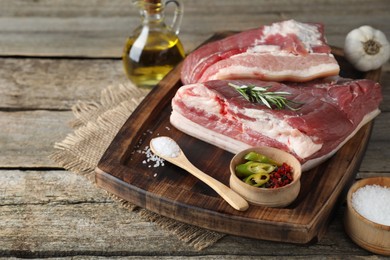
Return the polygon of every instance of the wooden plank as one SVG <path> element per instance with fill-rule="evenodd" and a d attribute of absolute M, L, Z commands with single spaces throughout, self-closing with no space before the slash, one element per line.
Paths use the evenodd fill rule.
<path fill-rule="evenodd" d="M 70 59 L 0 59 L 0 108 L 7 109 L 38 109 L 61 110 L 69 110 L 78 100 L 95 101 L 100 100 L 101 90 L 106 88 L 111 85 L 128 84 L 128 81 L 126 77 L 120 60 L 108 60 L 102 59 L 96 60 Z"/>
<path fill-rule="evenodd" d="M 136 213 L 123 208 L 116 202 L 108 198 L 102 190 L 98 189 L 83 177 L 66 171 L 34 171 L 0 170 L 0 255 L 5 256 L 34 257 L 52 257 L 85 255 L 86 256 L 142 256 L 146 259 L 151 259 L 155 256 L 167 257 L 173 255 L 200 257 L 217 256 L 222 257 L 229 256 L 263 256 L 288 255 L 292 257 L 313 256 L 318 255 L 330 257 L 341 256 L 367 256 L 369 253 L 353 244 L 349 238 L 344 234 L 342 226 L 343 206 L 338 211 L 336 216 L 323 240 L 316 244 L 305 246 L 264 241 L 232 236 L 227 236 L 213 246 L 202 251 L 198 251 L 181 243 L 172 235 L 160 229 L 154 224 L 141 220 Z"/>
<path fill-rule="evenodd" d="M 382 8 L 388 6 L 387 0 L 377 0 L 369 2 L 362 0 L 345 0 L 341 2 L 336 0 L 314 0 L 310 2 L 299 0 L 281 0 L 275 1 L 253 0 L 242 0 L 238 2 L 234 0 L 218 0 L 214 1 L 202 0 L 193 1 L 189 0 L 182 0 L 186 13 L 197 13 L 205 15 L 209 15 L 211 10 L 222 13 L 214 15 L 220 15 L 224 13 L 243 14 L 257 14 L 276 13 L 299 12 L 307 10 L 328 13 L 333 12 L 337 13 L 342 9 L 347 11 L 351 9 L 355 10 L 357 14 L 363 14 L 370 10 L 376 13 L 386 13 L 388 10 Z M 71 0 L 41 0 L 38 2 L 34 0 L 14 0 L 11 2 L 7 0 L 0 0 L 1 9 L 0 16 L 5 17 L 9 16 L 20 17 L 50 16 L 57 17 L 99 16 L 103 17 L 118 16 L 122 17 L 137 13 L 136 9 L 132 6 L 131 2 L 124 0 L 87 0 L 83 1 Z M 334 9 L 337 5 L 341 9 Z M 356 4 L 351 7 L 351 3 Z"/>
<path fill-rule="evenodd" d="M 19 196 L 18 200 L 1 205 L 0 218 L 0 255 L 9 254 L 21 256 L 32 256 L 36 257 L 87 254 L 93 255 L 97 252 L 103 255 L 117 254 L 122 251 L 132 252 L 145 251 L 156 247 L 151 241 L 160 241 L 160 246 L 172 251 L 182 244 L 167 233 L 156 228 L 153 224 L 140 220 L 137 214 L 121 207 L 116 203 L 106 198 L 101 190 L 97 190 L 92 184 L 80 177 L 66 172 L 31 172 L 3 171 L 0 177 L 10 184 L 16 183 L 9 188 L 5 188 L 2 193 L 2 200 L 10 200 L 16 196 Z M 29 186 L 41 186 L 44 188 L 28 188 Z M 27 187 L 26 192 L 18 191 Z"/>
<path fill-rule="evenodd" d="M 382 74 L 380 79 L 381 87 L 382 85 L 382 90 L 383 100 L 380 106 L 381 111 L 384 112 L 390 111 L 390 105 L 388 101 L 390 100 L 390 60 L 389 62 L 385 64 L 382 68 Z"/>
<path fill-rule="evenodd" d="M 47 157 L 54 151 L 53 146 L 55 142 L 59 142 L 64 139 L 67 134 L 74 131 L 68 126 L 68 122 L 75 119 L 70 111 L 20 111 L 18 112 L 0 112 L 0 123 L 2 127 L 0 134 L 0 168 L 9 167 L 20 167 L 24 168 L 29 167 L 52 167 L 56 168 L 59 166 Z M 361 166 L 359 171 L 366 172 L 390 173 L 390 166 L 387 159 L 390 157 L 388 134 L 390 131 L 390 113 L 386 112 L 380 115 L 375 121 L 371 138 Z"/>
<path fill-rule="evenodd" d="M 0 105 L 2 109 L 0 121 L 4 127 L 0 134 L 0 145 L 5 148 L 0 150 L 0 167 L 27 167 L 31 166 L 38 167 L 57 167 L 46 156 L 51 153 L 53 143 L 62 140 L 71 129 L 67 126 L 67 122 L 74 118 L 70 112 L 66 113 L 54 110 L 68 110 L 79 100 L 98 101 L 100 97 L 100 91 L 110 85 L 127 81 L 121 70 L 121 61 L 115 60 L 32 59 L 0 59 Z M 361 167 L 361 171 L 368 172 L 379 172 L 390 171 L 387 161 L 389 154 L 387 147 L 389 147 L 387 135 L 390 131 L 388 122 L 390 121 L 390 103 L 385 101 L 390 99 L 390 66 L 386 66 L 382 74 L 382 80 L 384 101 L 381 105 L 382 114 L 378 116 L 375 122 L 371 140 Z M 44 136 L 47 141 L 43 142 L 30 136 Z M 51 111 L 28 112 L 24 110 L 35 110 L 37 109 L 46 109 Z M 5 112 L 9 110 L 23 110 L 18 112 Z M 25 147 L 26 143 L 30 144 Z"/>
<path fill-rule="evenodd" d="M 101 90 L 111 85 L 129 84 L 123 70 L 121 60 L 103 59 L 48 59 L 30 58 L 24 59 L 16 58 L 0 58 L 0 109 L 17 109 L 21 110 L 36 109 L 61 110 L 70 110 L 72 106 L 79 100 L 90 101 L 99 101 Z M 383 67 L 381 81 L 383 87 L 382 92 L 385 100 L 390 100 L 390 62 Z M 383 112 L 390 111 L 390 102 L 383 102 L 380 107 Z"/>
<path fill-rule="evenodd" d="M 390 120 L 390 105 L 388 101 L 390 100 L 390 62 L 383 66 L 380 81 L 382 88 L 383 101 L 380 106 L 382 112 L 375 120 L 371 140 L 368 146 L 360 168 L 361 173 L 357 175 L 360 177 L 381 176 L 390 176 L 389 171 L 383 162 L 387 162 L 390 155 L 388 147 L 390 147 L 387 143 L 389 139 L 388 134 L 390 131 L 386 126 Z"/>
<path fill-rule="evenodd" d="M 117 84 L 121 81 L 125 82 L 124 76 L 121 72 L 121 62 L 108 60 L 77 60 L 33 59 L 0 59 L 0 107 L 4 109 L 29 110 L 39 109 L 60 110 L 70 110 L 71 106 L 79 99 L 90 101 L 99 100 L 100 91 L 111 84 Z M 67 121 L 73 119 L 72 114 L 53 111 L 27 112 L 1 112 L 0 122 L 6 127 L 0 133 L 2 147 L 7 148 L 0 151 L 0 166 L 7 167 L 14 167 L 19 165 L 23 167 L 34 166 L 50 167 L 55 166 L 47 157 L 54 142 L 62 140 L 70 130 L 67 126 Z M 389 168 L 386 162 L 389 157 L 387 134 L 390 132 L 389 127 L 390 115 L 386 112 L 390 111 L 390 102 L 383 102 L 381 106 L 382 112 L 375 121 L 371 142 L 367 150 L 361 169 L 363 171 L 382 172 Z M 386 67 L 382 74 L 384 100 L 389 100 L 390 94 L 390 70 Z M 31 135 L 44 136 L 47 142 L 41 142 L 35 138 L 31 138 Z M 28 150 L 22 145 L 26 142 L 30 144 Z M 47 124 L 51 125 L 53 131 L 48 131 Z M 74 75 L 68 77 L 63 75 Z"/>
<path fill-rule="evenodd" d="M 120 60 L 89 60 L 37 59 L 13 59 L 0 59 L 0 108 L 39 109 L 70 109 L 75 102 L 80 99 L 94 101 L 98 100 L 100 95 L 100 91 L 110 85 L 117 84 L 127 84 L 127 80 L 122 70 L 122 65 Z M 386 86 L 390 85 L 390 65 L 383 68 L 381 80 L 383 87 L 383 91 L 384 99 L 387 100 L 390 95 L 390 89 Z M 380 108 L 384 111 L 390 111 L 390 104 L 384 101 Z"/>
<path fill-rule="evenodd" d="M 108 197 L 106 192 L 97 188 L 93 183 L 84 176 L 61 170 L 34 171 L 10 170 L 2 170 L 0 176 L 0 206 L 31 205 L 62 204 L 93 203 L 100 204 L 113 203 L 112 199 Z"/>
<path fill-rule="evenodd" d="M 63 112 L 59 111 L 54 112 L 46 111 L 24 111 L 20 112 L 0 112 L 0 123 L 1 127 L 0 136 L 0 168 L 10 168 L 17 167 L 21 168 L 36 167 L 49 167 L 58 168 L 57 164 L 48 157 L 54 151 L 53 147 L 55 142 L 62 140 L 72 130 L 66 125 L 73 117 L 72 113 L 68 111 Z"/>
<path fill-rule="evenodd" d="M 0 5 L 5 7 L 0 10 L 0 55 L 58 56 L 97 57 L 120 57 L 125 39 L 140 22 L 137 11 L 129 2 L 124 0 L 106 1 L 62 1 L 13 1 L 1 0 Z M 316 21 L 325 23 L 328 41 L 333 45 L 342 47 L 345 35 L 352 29 L 364 24 L 369 24 L 381 30 L 386 34 L 390 36 L 390 19 L 388 13 L 389 3 L 385 0 L 366 1 L 362 0 L 356 1 L 350 0 L 341 2 L 336 0 L 328 1 L 321 0 L 311 1 L 258 1 L 254 0 L 238 1 L 212 1 L 202 0 L 198 1 L 184 0 L 185 11 L 180 36 L 187 52 L 192 50 L 215 32 L 229 30 L 243 30 L 280 20 L 293 18 L 302 21 Z"/>

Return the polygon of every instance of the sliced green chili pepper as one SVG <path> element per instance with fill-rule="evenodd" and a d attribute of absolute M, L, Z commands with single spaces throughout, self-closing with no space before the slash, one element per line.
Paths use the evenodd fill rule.
<path fill-rule="evenodd" d="M 270 177 L 269 173 L 265 172 L 260 172 L 253 174 L 248 177 L 244 179 L 245 183 L 249 184 L 256 187 L 259 187 L 267 183 L 270 178 Z"/>
<path fill-rule="evenodd" d="M 255 173 L 256 173 L 257 169 L 256 168 L 257 164 L 251 161 L 245 162 L 247 163 L 237 165 L 235 169 L 236 171 L 237 176 L 241 178 L 247 177 Z"/>
<path fill-rule="evenodd" d="M 235 169 L 236 171 L 237 176 L 241 178 L 244 178 L 256 173 L 262 172 L 269 173 L 273 171 L 276 167 L 270 164 L 257 162 L 251 161 L 245 162 L 247 163 L 237 165 Z"/>
<path fill-rule="evenodd" d="M 245 155 L 244 159 L 250 161 L 255 161 L 263 163 L 269 163 L 275 165 L 280 166 L 280 164 L 271 159 L 266 156 L 252 151 Z"/>

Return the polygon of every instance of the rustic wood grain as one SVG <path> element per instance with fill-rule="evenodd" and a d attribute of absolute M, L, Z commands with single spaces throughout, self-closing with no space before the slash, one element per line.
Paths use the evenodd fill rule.
<path fill-rule="evenodd" d="M 355 246 L 345 234 L 342 229 L 341 221 L 344 208 L 340 208 L 330 226 L 329 231 L 320 242 L 311 246 L 305 246 L 256 240 L 232 236 L 227 236 L 214 246 L 200 252 L 190 247 L 186 247 L 168 233 L 159 229 L 156 225 L 140 220 L 137 213 L 120 207 L 118 203 L 108 199 L 105 193 L 79 175 L 64 171 L 17 171 L 3 170 L 0 175 L 0 209 L 1 256 L 51 257 L 84 255 L 117 256 L 143 256 L 147 258 L 154 256 L 167 257 L 174 255 L 201 257 L 214 256 L 218 259 L 231 255 L 252 256 L 274 256 L 275 254 L 296 257 L 321 255 L 330 257 L 343 255 L 354 256 L 368 256 L 367 252 Z"/>
<path fill-rule="evenodd" d="M 49 167 L 58 168 L 54 161 L 50 160 L 49 156 L 53 151 L 54 143 L 63 139 L 65 135 L 71 132 L 71 128 L 66 126 L 67 122 L 73 119 L 72 113 L 68 111 L 61 112 L 39 111 L 27 111 L 5 112 L 0 112 L 0 123 L 1 127 L 0 136 L 0 168 L 30 168 Z"/>
<path fill-rule="evenodd" d="M 83 254 L 120 255 L 124 252 L 145 255 L 147 251 L 162 245 L 168 252 L 182 246 L 179 241 L 149 222 L 142 221 L 137 214 L 121 207 L 118 203 L 108 199 L 106 194 L 101 190 L 97 189 L 88 181 L 77 175 L 62 171 L 48 171 L 44 172 L 28 171 L 24 172 L 14 171 L 3 171 L 0 178 L 2 183 L 0 187 L 1 205 L 0 203 L 1 255 L 9 255 L 37 257 L 60 256 L 69 256 Z M 152 241 L 159 241 L 161 237 L 165 237 L 157 245 L 153 245 Z"/>
<path fill-rule="evenodd" d="M 340 207 L 324 238 L 317 244 L 305 247 L 243 238 L 234 236 L 226 236 L 217 244 L 200 252 L 181 243 L 172 235 L 163 231 L 153 224 L 140 220 L 136 213 L 123 209 L 115 202 L 107 198 L 103 192 L 78 175 L 60 170 L 47 156 L 53 151 L 52 143 L 62 140 L 71 130 L 67 123 L 72 117 L 70 108 L 78 99 L 98 101 L 101 89 L 124 79 L 119 57 L 126 37 L 139 23 L 138 14 L 128 0 L 0 0 L 0 110 L 0 222 L 0 256 L 21 257 L 60 257 L 82 259 L 111 258 L 140 259 L 181 259 L 185 256 L 206 259 L 249 259 L 265 257 L 275 259 L 287 256 L 292 259 L 313 258 L 379 258 L 358 247 L 346 236 L 341 222 L 344 207 Z M 333 45 L 341 47 L 346 33 L 352 29 L 368 23 L 390 35 L 390 2 L 386 0 L 316 0 L 312 1 L 294 0 L 266 1 L 249 0 L 235 1 L 184 0 L 185 12 L 180 36 L 188 53 L 217 31 L 243 30 L 282 19 L 294 18 L 303 21 L 321 21 L 325 24 L 328 41 Z M 389 155 L 390 87 L 390 61 L 383 68 L 381 80 L 383 87 L 384 101 L 381 105 L 382 113 L 375 121 L 371 139 L 357 177 L 362 178 L 370 176 L 390 176 Z"/>
<path fill-rule="evenodd" d="M 68 122 L 73 118 L 69 108 L 79 100 L 98 100 L 102 89 L 110 85 L 125 81 L 124 76 L 120 71 L 121 65 L 120 61 L 100 60 L 66 60 L 44 59 L 0 59 L 0 106 L 2 110 L 0 118 L 0 124 L 4 126 L 0 134 L 1 145 L 5 148 L 0 150 L 0 167 L 53 167 L 57 166 L 47 156 L 53 151 L 52 144 L 60 140 L 71 131 Z M 381 106 L 382 112 L 375 120 L 372 136 L 363 161 L 360 171 L 383 174 L 389 171 L 388 159 L 390 156 L 388 135 L 390 128 L 389 102 L 383 102 Z M 384 100 L 390 100 L 390 70 L 383 70 L 381 79 L 383 87 Z M 39 138 L 31 138 L 31 136 L 44 136 L 46 141 L 42 142 Z M 49 68 L 54 68 L 48 76 L 43 72 Z M 73 77 L 64 77 L 64 75 L 77 74 Z M 20 111 L 6 112 L 10 109 Z M 43 110 L 41 111 L 27 111 L 29 110 Z M 63 73 L 54 73 L 59 70 Z"/>
<path fill-rule="evenodd" d="M 19 0 L 11 3 L 7 0 L 0 0 L 0 6 L 6 6 L 0 10 L 0 55 L 56 56 L 115 57 L 120 57 L 125 39 L 140 22 L 136 9 L 132 6 L 130 1 L 123 0 L 107 1 L 79 1 L 75 0 L 67 1 L 36 1 L 32 0 L 24 1 Z M 386 0 L 364 1 L 366 0 L 342 1 L 332 0 L 300 1 L 302 0 L 261 1 L 247 0 L 243 1 L 229 0 L 225 1 L 191 0 L 184 0 L 185 12 L 182 24 L 180 36 L 188 53 L 216 32 L 230 30 L 243 30 L 283 19 L 296 19 L 304 22 L 321 21 L 325 24 L 327 36 L 329 43 L 341 47 L 345 36 L 350 30 L 364 24 L 370 24 L 390 35 L 389 22 L 389 9 L 390 3 Z"/>
<path fill-rule="evenodd" d="M 28 58 L 24 59 L 18 58 L 2 58 L 0 62 L 0 109 L 5 110 L 13 109 L 16 110 L 33 110 L 37 109 L 56 110 L 70 110 L 73 105 L 79 100 L 92 101 L 99 101 L 101 90 L 111 85 L 126 84 L 127 79 L 123 71 L 122 61 L 114 59 L 54 59 Z M 390 100 L 390 62 L 383 67 L 380 79 L 383 89 L 382 89 L 384 100 Z M 380 106 L 382 112 L 386 112 L 390 111 L 390 102 L 383 102 Z"/>
<path fill-rule="evenodd" d="M 0 151 L 0 168 L 6 168 L 10 167 L 14 168 L 21 167 L 25 168 L 32 167 L 52 167 L 57 168 L 57 165 L 47 157 L 54 151 L 53 144 L 62 140 L 67 134 L 73 132 L 68 124 L 73 118 L 71 111 L 20 111 L 18 112 L 0 112 L 0 123 L 2 126 L 2 131 L 0 131 L 0 143 L 2 148 Z M 388 162 L 388 158 L 390 158 L 389 143 L 387 136 L 390 131 L 390 113 L 382 113 L 375 121 L 371 138 L 360 169 L 360 176 L 365 176 L 365 174 L 386 174 L 390 171 Z M 44 142 L 40 138 L 44 136 Z"/>
<path fill-rule="evenodd" d="M 95 101 L 99 101 L 101 90 L 110 85 L 118 84 L 127 82 L 122 65 L 121 61 L 104 59 L 95 60 L 85 59 L 22 59 L 8 58 L 6 59 L 0 59 L 0 108 L 7 109 L 15 109 L 32 110 L 36 109 L 57 110 L 69 110 L 78 100 Z"/>

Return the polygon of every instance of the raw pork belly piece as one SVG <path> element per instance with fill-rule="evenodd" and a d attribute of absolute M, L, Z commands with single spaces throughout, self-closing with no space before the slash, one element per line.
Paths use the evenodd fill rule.
<path fill-rule="evenodd" d="M 292 83 L 288 85 L 281 83 L 256 80 L 218 80 L 181 86 L 172 101 L 172 113 L 170 119 L 172 125 L 183 132 L 233 153 L 255 146 L 269 146 L 279 148 L 292 154 L 299 159 L 305 171 L 321 163 L 332 155 L 364 125 L 380 113 L 378 108 L 382 98 L 380 84 L 369 80 L 353 80 L 338 78 L 331 80 L 319 80 L 308 83 Z M 228 85 L 229 82 L 238 85 L 270 86 L 269 91 L 286 91 L 290 93 L 288 99 L 303 103 L 299 110 L 279 109 L 270 109 L 259 103 L 252 103 L 246 100 L 235 88 Z"/>
<path fill-rule="evenodd" d="M 289 20 L 242 32 L 218 41 L 207 44 L 192 52 L 184 61 L 181 77 L 183 84 L 189 84 L 220 79 L 253 78 L 274 81 L 292 81 L 303 82 L 321 77 L 338 75 L 340 68 L 325 40 L 323 25 L 312 23 L 301 23 L 293 20 Z"/>

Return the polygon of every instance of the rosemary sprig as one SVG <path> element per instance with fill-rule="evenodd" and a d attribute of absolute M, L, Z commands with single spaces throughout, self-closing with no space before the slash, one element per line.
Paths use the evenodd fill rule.
<path fill-rule="evenodd" d="M 278 109 L 282 109 L 287 108 L 294 111 L 301 109 L 298 107 L 296 108 L 291 106 L 291 104 L 295 104 L 302 105 L 302 103 L 296 102 L 288 99 L 285 97 L 292 94 L 284 91 L 267 91 L 271 86 L 262 87 L 251 85 L 248 86 L 246 85 L 239 86 L 230 82 L 228 85 L 233 87 L 247 100 L 253 103 L 262 103 L 271 109 L 275 108 Z"/>

